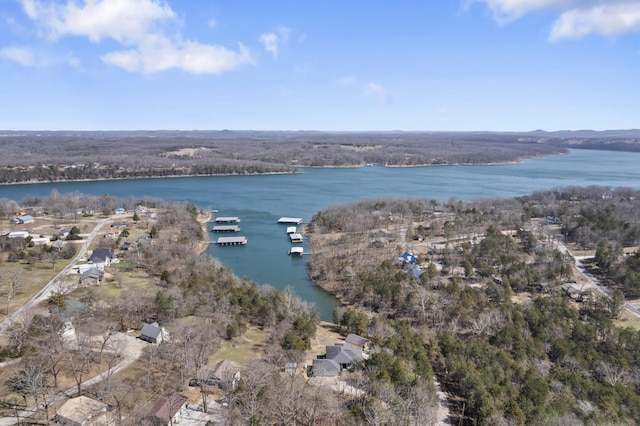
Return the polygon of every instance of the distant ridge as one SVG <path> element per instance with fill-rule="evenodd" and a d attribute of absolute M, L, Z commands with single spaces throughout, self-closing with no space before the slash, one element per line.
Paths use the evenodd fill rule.
<path fill-rule="evenodd" d="M 640 138 L 640 129 L 602 130 L 604 131 L 588 130 L 567 130 L 553 131 L 537 130 L 529 132 L 527 134 L 541 137 L 564 138 Z"/>

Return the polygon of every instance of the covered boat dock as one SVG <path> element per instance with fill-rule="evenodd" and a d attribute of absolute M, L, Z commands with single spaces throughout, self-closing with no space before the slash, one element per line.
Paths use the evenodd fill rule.
<path fill-rule="evenodd" d="M 246 245 L 247 243 L 247 238 L 243 236 L 239 237 L 219 237 L 216 242 L 216 244 L 220 246 L 239 245 Z"/>
<path fill-rule="evenodd" d="M 303 219 L 301 218 L 286 217 L 282 217 L 278 219 L 278 223 L 281 224 L 290 224 L 299 225 L 301 224 Z"/>

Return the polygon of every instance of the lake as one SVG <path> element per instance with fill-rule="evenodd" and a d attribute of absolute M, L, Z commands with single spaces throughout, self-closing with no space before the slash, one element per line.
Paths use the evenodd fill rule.
<path fill-rule="evenodd" d="M 596 185 L 640 189 L 640 153 L 582 150 L 573 150 L 567 155 L 530 159 L 517 164 L 476 166 L 465 165 L 399 168 L 373 167 L 328 169 L 305 168 L 301 174 L 281 175 L 198 177 L 35 184 L 0 186 L 0 196 L 20 201 L 27 195 L 36 196 L 49 195 L 54 188 L 62 193 L 77 191 L 84 194 L 101 195 L 107 193 L 115 197 L 154 197 L 169 200 L 186 200 L 203 209 L 217 209 L 219 216 L 240 216 L 241 235 L 248 238 L 247 246 L 219 247 L 212 244 L 208 252 L 241 277 L 246 277 L 261 284 L 269 284 L 278 288 L 293 287 L 299 296 L 315 305 L 322 319 L 330 320 L 335 300 L 311 283 L 307 275 L 306 257 L 294 258 L 287 255 L 291 245 L 286 234 L 286 226 L 277 224 L 277 219 L 283 216 L 300 217 L 307 223 L 317 211 L 332 205 L 373 198 L 425 198 L 446 201 L 452 197 L 462 200 L 485 198 L 506 198 L 559 187 Z"/>

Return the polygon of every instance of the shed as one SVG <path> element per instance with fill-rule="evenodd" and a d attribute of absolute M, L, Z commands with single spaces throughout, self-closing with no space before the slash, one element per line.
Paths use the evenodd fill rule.
<path fill-rule="evenodd" d="M 108 414 L 108 405 L 101 402 L 85 396 L 81 396 L 67 400 L 57 411 L 55 419 L 58 424 L 69 426 L 106 426 L 114 424 L 112 418 Z"/>

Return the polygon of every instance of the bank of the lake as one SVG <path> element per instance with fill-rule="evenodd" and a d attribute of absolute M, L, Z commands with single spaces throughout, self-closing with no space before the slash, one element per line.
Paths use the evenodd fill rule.
<path fill-rule="evenodd" d="M 323 319 L 330 320 L 336 301 L 310 281 L 307 266 L 308 255 L 293 259 L 288 254 L 291 244 L 286 234 L 286 226 L 277 224 L 277 218 L 284 216 L 300 217 L 308 223 L 316 212 L 333 205 L 374 198 L 424 198 L 445 201 L 450 199 L 507 198 L 556 187 L 596 185 L 640 189 L 640 153 L 574 150 L 570 154 L 526 160 L 518 164 L 395 168 L 378 166 L 354 168 L 304 168 L 300 174 L 245 176 L 193 177 L 154 179 L 12 185 L 0 187 L 0 196 L 20 201 L 27 196 L 37 197 L 50 194 L 53 189 L 62 193 L 75 192 L 92 195 L 108 194 L 135 203 L 149 199 L 185 200 L 204 210 L 218 210 L 221 216 L 237 216 L 241 218 L 242 235 L 248 238 L 247 246 L 219 247 L 211 243 L 206 251 L 241 278 L 245 277 L 260 284 L 269 284 L 279 288 L 290 286 L 304 299 L 315 304 Z M 311 252 L 306 240 L 303 244 L 306 254 Z"/>

